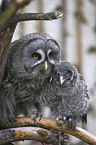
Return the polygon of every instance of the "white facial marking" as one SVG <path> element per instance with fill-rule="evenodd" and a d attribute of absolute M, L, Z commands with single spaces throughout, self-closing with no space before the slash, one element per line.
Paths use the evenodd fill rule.
<path fill-rule="evenodd" d="M 46 71 L 48 69 L 48 65 L 46 60 L 44 63 L 44 67 Z"/>
<path fill-rule="evenodd" d="M 60 80 L 61 86 L 64 82 L 63 76 L 60 76 Z"/>

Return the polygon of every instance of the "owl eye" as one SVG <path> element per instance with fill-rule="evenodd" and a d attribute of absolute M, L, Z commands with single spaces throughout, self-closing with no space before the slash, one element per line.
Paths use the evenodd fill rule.
<path fill-rule="evenodd" d="M 52 60 L 58 59 L 57 58 L 57 53 L 53 51 L 52 50 L 49 54 L 49 58 Z"/>
<path fill-rule="evenodd" d="M 70 71 L 65 71 L 64 73 L 64 77 L 66 80 L 70 80 L 72 76 L 72 72 Z"/>
<path fill-rule="evenodd" d="M 49 53 L 49 58 L 51 59 L 53 57 L 54 53 L 52 52 Z"/>
<path fill-rule="evenodd" d="M 38 59 L 38 56 L 33 56 L 34 59 Z"/>
<path fill-rule="evenodd" d="M 33 58 L 37 60 L 37 59 L 40 60 L 41 59 L 41 55 L 38 53 L 33 53 L 32 56 Z"/>

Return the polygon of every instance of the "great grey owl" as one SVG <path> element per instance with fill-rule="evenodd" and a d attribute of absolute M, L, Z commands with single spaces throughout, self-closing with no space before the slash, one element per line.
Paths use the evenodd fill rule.
<path fill-rule="evenodd" d="M 56 40 L 47 34 L 37 33 L 32 33 L 26 35 L 20 39 L 14 42 L 10 45 L 10 53 L 6 65 L 3 80 L 0 89 L 0 125 L 4 127 L 9 125 L 19 113 L 23 113 L 26 115 L 28 114 L 28 110 L 36 103 L 37 99 L 37 97 L 41 91 L 41 89 L 46 78 L 50 77 L 51 73 L 53 72 L 55 63 L 59 61 L 60 53 L 60 47 Z"/>
<path fill-rule="evenodd" d="M 50 79 L 49 83 L 47 82 L 45 82 L 45 84 L 40 96 L 40 101 L 42 105 L 46 105 L 51 108 L 52 113 L 57 119 L 57 121 L 61 119 L 65 122 L 71 127 L 73 121 L 75 124 L 76 122 L 75 126 L 80 120 L 83 122 L 87 122 L 87 112 L 88 102 L 87 104 L 89 97 L 87 87 L 85 83 L 85 81 L 82 75 L 78 73 L 77 68 L 73 65 L 68 62 L 58 62 L 60 63 L 56 63 L 53 75 L 52 76 Z"/>

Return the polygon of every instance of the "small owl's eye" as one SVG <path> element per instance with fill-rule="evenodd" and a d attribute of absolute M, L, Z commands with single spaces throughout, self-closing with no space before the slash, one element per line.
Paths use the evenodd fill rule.
<path fill-rule="evenodd" d="M 51 52 L 50 51 L 49 55 L 50 60 L 54 54 L 55 53 Z"/>
<path fill-rule="evenodd" d="M 41 59 L 41 55 L 38 53 L 33 53 L 32 56 L 35 60 L 36 59 L 40 60 Z"/>
<path fill-rule="evenodd" d="M 52 60 L 57 60 L 58 54 L 58 52 L 52 51 L 49 53 L 49 59 Z"/>
<path fill-rule="evenodd" d="M 59 78 L 60 77 L 60 73 L 57 73 L 57 77 Z"/>

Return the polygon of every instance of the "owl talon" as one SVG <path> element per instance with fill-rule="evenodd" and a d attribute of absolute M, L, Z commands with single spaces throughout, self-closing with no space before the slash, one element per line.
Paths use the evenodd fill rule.
<path fill-rule="evenodd" d="M 62 123 L 57 122 L 57 125 L 61 127 L 62 125 Z"/>
<path fill-rule="evenodd" d="M 72 119 L 70 118 L 65 120 L 65 124 L 67 124 L 67 127 L 73 130 L 75 130 L 77 125 L 75 121 Z"/>
<path fill-rule="evenodd" d="M 77 125 L 75 121 L 72 119 L 68 117 L 63 116 L 65 117 L 61 118 L 56 118 L 56 122 L 58 126 L 62 126 L 62 123 L 59 121 L 63 121 L 65 125 L 66 123 L 67 127 L 73 130 L 75 130 Z"/>
<path fill-rule="evenodd" d="M 40 121 L 41 120 L 43 115 L 41 113 L 39 120 Z"/>
<path fill-rule="evenodd" d="M 37 111 L 36 116 L 37 117 L 39 117 L 39 113 Z"/>
<path fill-rule="evenodd" d="M 64 116 L 63 121 L 65 124 L 66 118 L 66 117 Z"/>
<path fill-rule="evenodd" d="M 35 124 L 36 118 L 35 116 L 33 119 L 34 120 L 34 124 Z"/>
<path fill-rule="evenodd" d="M 34 120 L 34 125 L 36 121 L 36 118 L 40 117 L 39 118 L 39 122 L 42 118 L 42 114 L 39 115 L 38 111 L 37 113 L 32 116 L 34 117 L 30 117 Z"/>
<path fill-rule="evenodd" d="M 56 118 L 56 121 L 57 125 L 61 127 L 62 125 L 62 123 L 58 121 L 63 120 L 60 118 Z"/>

